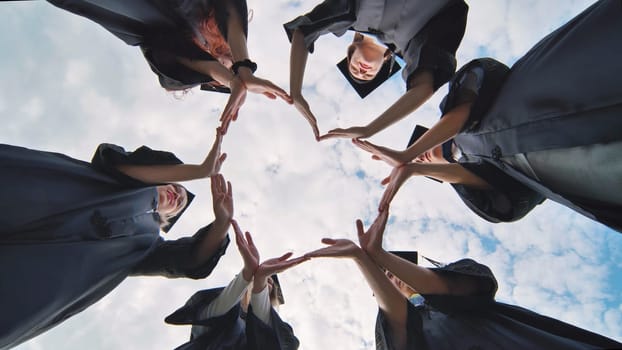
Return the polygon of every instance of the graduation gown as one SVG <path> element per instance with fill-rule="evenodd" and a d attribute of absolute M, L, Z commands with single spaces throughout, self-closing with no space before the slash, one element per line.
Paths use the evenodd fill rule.
<path fill-rule="evenodd" d="M 126 152 L 118 146 L 103 144 L 98 149 L 91 164 L 57 153 L 46 152 L 0 144 L 0 181 L 3 185 L 0 202 L 0 308 L 0 350 L 15 346 L 51 328 L 94 303 L 111 291 L 129 275 L 160 275 L 168 277 L 203 278 L 210 274 L 227 247 L 229 239 L 223 240 L 220 250 L 201 265 L 191 262 L 196 250 L 209 231 L 209 225 L 201 229 L 193 236 L 167 242 L 159 236 L 160 227 L 159 216 L 156 211 L 158 201 L 157 188 L 129 177 L 116 170 L 115 164 L 181 164 L 172 153 L 154 151 L 143 147 L 134 152 Z"/>
<path fill-rule="evenodd" d="M 214 288 L 216 289 L 203 290 L 196 293 L 180 308 L 170 315 L 166 317 L 165 322 L 177 325 L 193 325 L 193 330 L 190 341 L 176 348 L 175 350 L 294 350 L 298 348 L 299 342 L 295 336 L 292 327 L 281 319 L 275 310 L 271 308 L 271 325 L 267 325 L 253 314 L 252 308 L 249 304 L 248 313 L 243 312 L 239 303 L 222 316 L 205 319 L 199 317 L 202 310 L 221 293 L 224 288 Z"/>
<path fill-rule="evenodd" d="M 216 21 L 223 36 L 227 39 L 227 21 L 229 14 L 225 7 L 227 0 L 203 0 L 199 1 L 183 0 L 74 0 L 48 0 L 53 5 L 89 19 L 99 24 L 129 45 L 140 47 L 151 69 L 158 77 L 160 85 L 167 90 L 183 90 L 199 85 L 203 91 L 231 92 L 228 88 L 217 85 L 212 77 L 188 68 L 177 61 L 176 56 L 190 59 L 211 61 L 216 59 L 193 43 L 192 38 L 193 29 L 190 23 L 199 8 L 213 6 L 215 10 Z M 245 36 L 247 35 L 247 8 L 245 0 L 232 0 L 233 5 L 241 19 Z"/>
<path fill-rule="evenodd" d="M 507 72 L 503 70 L 504 65 L 492 59 L 478 59 L 468 64 L 458 72 L 450 85 L 450 92 L 441 106 L 443 114 L 455 107 L 463 88 L 459 82 L 462 76 L 474 68 L 481 67 L 485 74 L 466 126 L 453 140 L 464 155 L 460 162 L 464 167 L 481 177 L 492 185 L 493 190 L 479 190 L 460 185 L 453 185 L 465 203 L 480 216 L 492 222 L 514 221 L 524 216 L 536 205 L 546 198 L 556 201 L 590 218 L 617 230 L 622 231 L 622 208 L 617 202 L 602 198 L 594 199 L 570 193 L 578 188 L 562 188 L 554 178 L 546 182 L 533 177 L 508 162 L 514 157 L 538 153 L 595 146 L 608 146 L 622 141 L 622 81 L 611 76 L 622 76 L 622 47 L 618 33 L 622 33 L 622 2 L 604 0 L 594 4 L 569 22 L 540 41 Z M 579 168 L 584 159 L 573 159 L 571 163 Z M 608 187 L 605 183 L 592 184 L 585 182 L 585 186 L 595 186 Z M 564 172 L 557 172 L 557 176 L 564 177 Z M 591 171 L 609 171 L 604 168 Z"/>
<path fill-rule="evenodd" d="M 465 296 L 435 295 L 423 295 L 425 301 L 424 305 L 415 306 L 405 299 L 404 303 L 407 308 L 407 350 L 439 349 L 456 350 L 540 349 L 544 350 L 557 349 L 605 349 L 622 348 L 622 343 L 523 308 L 494 301 L 497 285 L 495 278 L 489 268 L 470 259 L 464 259 L 440 268 L 431 269 L 437 273 L 449 276 L 464 276 L 476 279 L 485 291 L 477 295 Z M 376 349 L 389 350 L 393 348 L 385 315 L 379 311 L 376 326 Z"/>
<path fill-rule="evenodd" d="M 463 0 L 416 1 L 410 0 L 325 0 L 311 11 L 283 25 L 290 41 L 295 30 L 303 32 L 305 45 L 311 54 L 314 50 L 314 42 L 322 35 L 330 33 L 340 37 L 348 30 L 374 35 L 390 49 L 407 62 L 402 74 L 407 84 L 414 73 L 420 68 L 430 69 L 434 75 L 434 91 L 447 82 L 456 71 L 455 53 L 465 32 L 468 7 Z"/>

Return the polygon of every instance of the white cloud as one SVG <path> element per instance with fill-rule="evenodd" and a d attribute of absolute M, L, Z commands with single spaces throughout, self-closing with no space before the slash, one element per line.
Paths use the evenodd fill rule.
<path fill-rule="evenodd" d="M 137 48 L 129 47 L 97 25 L 45 3 L 14 2 L 0 6 L 0 31 L 17 35 L 0 37 L 0 52 L 6 53 L 0 66 L 0 142 L 62 152 L 80 159 L 89 159 L 98 142 L 113 142 L 131 149 L 144 144 L 172 151 L 188 162 L 201 162 L 212 143 L 216 125 L 227 96 L 194 91 L 180 100 L 161 90 Z M 388 249 L 415 249 L 434 259 L 448 261 L 470 256 L 492 267 L 500 283 L 499 298 L 616 338 L 622 338 L 620 285 L 622 236 L 551 202 L 543 204 L 518 223 L 492 225 L 471 213 L 448 185 L 412 178 L 400 191 L 391 208 L 392 222 L 385 237 Z M 383 189 L 379 182 L 391 171 L 385 164 L 372 160 L 346 140 L 315 143 L 308 125 L 291 105 L 250 94 L 237 122 L 231 125 L 222 149 L 229 154 L 222 173 L 233 183 L 237 217 L 243 229 L 253 233 L 263 257 L 275 256 L 292 249 L 297 255 L 320 246 L 322 236 L 355 238 L 354 220 L 372 220 Z M 163 319 L 198 289 L 224 285 L 240 270 L 241 261 L 233 244 L 211 277 L 204 281 L 167 280 L 156 278 L 131 278 L 97 304 L 36 339 L 21 345 L 19 349 L 62 349 L 172 348 L 188 340 L 188 328 L 164 325 Z M 280 312 L 293 326 L 305 349 L 322 349 L 338 344 L 344 349 L 373 348 L 373 325 L 377 308 L 370 291 L 354 264 L 343 260 L 319 260 L 306 263 L 282 275 L 287 302 Z M 458 55 L 461 64 L 483 53 L 511 63 L 536 41 L 586 6 L 586 0 L 560 3 L 471 1 L 468 29 Z M 404 91 L 403 82 L 398 78 L 362 101 L 348 88 L 333 66 L 343 56 L 348 38 L 321 37 L 314 54 L 309 57 L 304 93 L 319 121 L 321 130 L 366 123 L 381 112 Z M 258 74 L 288 88 L 289 45 L 281 24 L 313 7 L 317 1 L 280 2 L 248 1 L 255 15 L 250 25 L 249 53 L 259 64 Z M 371 140 L 397 148 L 404 146 L 415 123 L 431 125 L 438 117 L 438 104 L 447 89 L 443 88 L 419 111 Z M 198 196 L 170 237 L 175 238 L 191 233 L 212 219 L 209 181 L 194 181 L 188 185 Z"/>

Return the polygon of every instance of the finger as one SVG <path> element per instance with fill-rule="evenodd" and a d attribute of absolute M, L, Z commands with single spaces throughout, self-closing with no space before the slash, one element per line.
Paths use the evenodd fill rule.
<path fill-rule="evenodd" d="M 227 133 L 230 122 L 230 119 L 226 119 L 221 122 L 221 126 L 220 126 L 222 134 L 225 135 Z"/>
<path fill-rule="evenodd" d="M 382 160 L 381 157 L 380 157 L 376 155 L 372 155 L 371 158 L 375 160 Z"/>
<path fill-rule="evenodd" d="M 239 112 L 239 109 L 237 109 L 232 115 L 232 121 L 237 121 Z"/>
<path fill-rule="evenodd" d="M 250 233 L 250 232 L 246 231 L 248 232 L 245 233 L 247 241 L 249 245 L 250 246 L 255 247 L 255 245 L 252 237 Z"/>
<path fill-rule="evenodd" d="M 226 152 L 225 154 L 224 152 L 219 158 L 217 162 L 217 169 L 219 173 L 220 168 L 222 164 L 225 160 L 227 156 Z"/>
<path fill-rule="evenodd" d="M 330 251 L 329 253 L 328 249 L 333 249 L 329 247 L 325 248 L 321 248 L 311 252 L 305 254 L 304 257 L 307 258 L 326 257 L 330 256 Z"/>
<path fill-rule="evenodd" d="M 381 185 L 386 185 L 390 183 L 391 179 L 391 177 L 389 176 L 385 178 L 381 181 Z"/>
<path fill-rule="evenodd" d="M 290 252 L 286 253 L 277 259 L 280 261 L 286 260 L 293 255 L 293 252 Z"/>
<path fill-rule="evenodd" d="M 333 245 L 337 242 L 336 241 L 335 239 L 328 238 L 324 238 L 320 241 L 325 244 Z"/>
<path fill-rule="evenodd" d="M 340 138 L 347 137 L 347 135 L 343 134 L 333 133 L 329 131 L 327 134 L 320 136 L 320 141 L 323 140 L 334 138 Z"/>
<path fill-rule="evenodd" d="M 364 235 L 364 229 L 363 222 L 359 219 L 358 218 L 356 222 L 357 234 L 360 236 Z"/>
<path fill-rule="evenodd" d="M 228 180 L 227 182 L 227 196 L 232 197 L 232 186 L 230 182 Z M 224 182 L 224 177 L 223 180 Z"/>
<path fill-rule="evenodd" d="M 238 233 L 241 237 L 242 236 L 242 232 L 237 221 L 234 219 L 232 219 L 231 222 L 232 225 L 236 234 L 237 237 Z"/>
<path fill-rule="evenodd" d="M 275 100 L 277 98 L 276 95 L 273 94 L 269 92 L 263 92 L 262 94 L 270 99 Z"/>

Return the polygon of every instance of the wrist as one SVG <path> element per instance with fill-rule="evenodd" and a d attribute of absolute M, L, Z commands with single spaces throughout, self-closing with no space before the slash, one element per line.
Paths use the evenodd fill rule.
<path fill-rule="evenodd" d="M 267 276 L 257 275 L 255 275 L 254 278 L 252 293 L 259 293 L 264 290 L 267 286 Z"/>
<path fill-rule="evenodd" d="M 228 231 L 231 219 L 225 219 L 219 218 L 217 217 L 212 224 L 213 229 L 219 232 L 225 233 Z"/>
<path fill-rule="evenodd" d="M 244 267 L 242 270 L 242 277 L 243 277 L 245 281 L 250 283 L 253 279 L 254 271 L 255 270 L 249 267 L 245 266 Z"/>
<path fill-rule="evenodd" d="M 235 61 L 231 67 L 231 71 L 236 75 L 245 74 L 249 74 L 247 73 L 253 74 L 257 69 L 257 64 L 249 59 L 243 59 L 245 60 Z"/>

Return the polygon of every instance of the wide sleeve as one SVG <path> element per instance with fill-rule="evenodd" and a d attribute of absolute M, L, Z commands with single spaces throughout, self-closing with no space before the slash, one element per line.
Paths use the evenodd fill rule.
<path fill-rule="evenodd" d="M 265 349 L 276 350 L 293 350 L 298 349 L 300 343 L 294 334 L 292 327 L 281 319 L 277 312 L 272 307 L 270 310 L 270 324 L 266 324 L 255 315 L 253 311 L 252 305 L 250 305 L 246 317 L 246 333 L 248 348 L 250 350 L 261 350 Z"/>
<path fill-rule="evenodd" d="M 444 97 L 439 107 L 443 116 L 451 110 L 464 103 L 472 103 L 471 109 L 467 120 L 461 130 L 461 132 L 467 132 L 476 129 L 496 98 L 504 83 L 509 73 L 509 69 L 505 64 L 490 58 L 481 58 L 473 60 L 462 67 L 455 75 L 450 82 L 448 94 Z"/>
<path fill-rule="evenodd" d="M 536 206 L 544 201 L 545 197 L 519 182 L 499 169 L 495 166 L 485 161 L 473 162 L 467 162 L 461 161 L 459 164 L 488 183 L 493 189 L 480 189 L 460 184 L 451 184 L 464 203 L 474 212 L 485 220 L 495 223 L 516 221 L 522 218 Z"/>
<path fill-rule="evenodd" d="M 113 177 L 125 185 L 139 187 L 146 186 L 143 182 L 126 175 L 116 168 L 120 165 L 142 165 L 146 166 L 153 165 L 171 165 L 184 164 L 172 152 L 153 150 L 145 145 L 138 148 L 134 152 L 126 151 L 124 148 L 114 144 L 102 143 L 97 148 L 91 160 L 91 164 L 95 169 Z"/>
<path fill-rule="evenodd" d="M 197 292 L 181 307 L 165 318 L 165 323 L 176 325 L 192 325 L 190 340 L 174 350 L 194 350 L 217 349 L 242 349 L 245 345 L 244 323 L 241 317 L 242 311 L 239 303 L 234 306 L 225 314 L 220 316 L 209 318 L 205 318 L 201 317 L 201 312 L 222 293 L 223 288 L 214 288 L 216 289 L 202 290 Z"/>
<path fill-rule="evenodd" d="M 224 238 L 218 250 L 210 257 L 202 259 L 198 257 L 202 243 L 209 233 L 211 224 L 202 228 L 191 237 L 185 237 L 175 240 L 168 241 L 160 239 L 155 248 L 138 264 L 131 270 L 130 275 L 163 276 L 169 278 L 179 278 L 183 277 L 195 279 L 199 279 L 207 277 L 212 271 L 217 264 L 219 260 L 225 253 L 230 241 L 228 236 Z"/>
<path fill-rule="evenodd" d="M 435 308 L 445 312 L 466 312 L 491 306 L 494 302 L 495 295 L 498 288 L 498 284 L 496 279 L 490 268 L 471 259 L 465 258 L 441 267 L 429 269 L 442 276 L 446 280 L 450 290 L 450 294 L 444 295 L 423 294 L 426 304 L 431 305 Z M 469 292 L 464 295 L 462 291 L 468 288 Z"/>
<path fill-rule="evenodd" d="M 304 37 L 305 46 L 312 54 L 314 50 L 314 42 L 322 35 L 332 33 L 338 36 L 342 36 L 356 20 L 356 4 L 354 0 L 326 0 L 304 15 L 300 16 L 289 22 L 283 25 L 290 42 L 291 42 L 294 31 L 299 30 L 303 33 Z"/>

